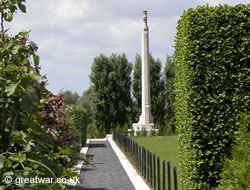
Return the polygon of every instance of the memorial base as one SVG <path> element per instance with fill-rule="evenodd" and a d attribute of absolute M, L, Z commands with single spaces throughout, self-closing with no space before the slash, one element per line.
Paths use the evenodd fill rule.
<path fill-rule="evenodd" d="M 134 123 L 133 125 L 133 129 L 128 129 L 128 133 L 130 137 L 131 136 L 131 132 L 135 133 L 132 135 L 137 136 L 154 136 L 158 134 L 158 129 L 154 129 L 154 124 L 142 125 L 144 124 Z"/>

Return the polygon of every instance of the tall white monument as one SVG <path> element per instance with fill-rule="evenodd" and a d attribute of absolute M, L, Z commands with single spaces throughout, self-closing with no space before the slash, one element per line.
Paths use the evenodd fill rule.
<path fill-rule="evenodd" d="M 141 65 L 142 81 L 142 102 L 141 113 L 140 118 L 138 123 L 134 123 L 133 126 L 134 131 L 140 130 L 140 131 L 144 128 L 148 131 L 152 130 L 153 125 L 153 117 L 151 113 L 151 104 L 150 85 L 150 72 L 149 59 L 150 61 L 149 54 L 149 35 L 147 23 L 147 11 L 143 11 L 143 20 L 142 39 L 142 61 Z"/>

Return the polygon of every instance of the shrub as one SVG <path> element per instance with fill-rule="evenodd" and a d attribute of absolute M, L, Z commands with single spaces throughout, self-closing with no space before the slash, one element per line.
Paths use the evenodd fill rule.
<path fill-rule="evenodd" d="M 63 101 L 59 100 L 61 98 L 52 96 L 45 87 L 46 81 L 46 77 L 40 75 L 39 58 L 35 53 L 38 48 L 34 42 L 30 41 L 28 36 L 30 32 L 21 32 L 14 36 L 9 36 L 4 29 L 4 21 L 11 21 L 14 13 L 17 9 L 26 12 L 25 6 L 22 4 L 24 0 L 15 0 L 11 1 L 0 1 L 1 18 L 0 61 L 0 161 L 0 189 L 7 189 L 11 190 L 16 189 L 66 189 L 68 185 L 56 183 L 51 184 L 41 183 L 24 183 L 17 185 L 13 182 L 18 178 L 54 178 L 61 177 L 70 178 L 76 175 L 73 168 L 75 155 L 78 155 L 70 149 L 74 147 L 74 130 L 71 130 L 70 118 L 65 117 L 68 113 L 67 109 L 63 107 Z M 12 176 L 13 183 L 5 183 L 3 179 L 7 176 Z"/>
<path fill-rule="evenodd" d="M 56 178 L 62 176 L 67 177 L 71 177 L 75 175 L 72 168 L 73 163 L 70 159 L 71 153 L 70 146 L 66 147 L 59 146 L 61 137 L 58 134 L 64 133 L 63 127 L 69 127 L 64 123 L 58 126 L 57 130 L 50 125 L 54 120 L 47 120 L 40 112 L 46 104 L 48 91 L 44 87 L 45 83 L 44 78 L 39 73 L 39 58 L 35 53 L 36 48 L 35 44 L 28 39 L 29 32 L 22 32 L 13 37 L 9 37 L 7 34 L 3 34 L 5 39 L 0 46 L 4 53 L 0 55 L 1 62 L 0 67 L 1 73 L 5 73 L 1 75 L 0 86 L 0 114 L 1 112 L 0 126 L 0 188 L 15 189 L 17 188 L 15 183 L 6 184 L 2 180 L 7 176 L 11 176 L 14 180 L 17 178 L 48 177 Z M 33 188 L 47 189 L 50 184 L 33 184 L 23 183 L 18 186 L 18 188 L 28 189 Z M 65 189 L 66 185 L 53 183 L 54 189 Z M 71 143 L 67 143 L 71 138 L 69 135 L 64 143 L 71 146 Z M 47 106 L 52 111 L 56 108 Z M 33 62 L 29 60 L 32 56 Z"/>
<path fill-rule="evenodd" d="M 136 136 L 142 136 L 142 131 L 138 130 L 140 128 L 138 128 L 136 132 Z"/>
<path fill-rule="evenodd" d="M 87 127 L 87 134 L 88 138 L 93 139 L 93 138 L 97 138 L 97 127 L 96 129 L 95 125 L 89 124 Z"/>
<path fill-rule="evenodd" d="M 130 136 L 134 136 L 135 131 L 133 130 L 135 129 L 131 129 L 130 134 Z"/>
<path fill-rule="evenodd" d="M 120 125 L 116 125 L 118 126 L 115 128 L 116 131 L 121 133 L 125 135 L 128 135 L 128 125 L 123 125 L 125 126 L 120 127 Z"/>
<path fill-rule="evenodd" d="M 39 111 L 43 117 L 43 122 L 41 123 L 41 127 L 48 132 L 53 135 L 53 144 L 55 144 L 55 147 L 59 146 L 63 147 L 67 147 L 70 143 L 76 139 L 76 134 L 78 134 L 78 132 L 74 126 L 73 127 L 73 122 L 72 118 L 70 114 L 72 108 L 70 106 L 66 105 L 66 102 L 62 95 L 56 96 L 51 93 L 48 93 L 48 94 L 44 101 L 44 106 Z"/>
<path fill-rule="evenodd" d="M 239 119 L 240 111 L 249 107 L 249 78 L 250 74 L 249 63 L 249 58 L 250 50 L 248 47 L 250 41 L 249 36 L 249 12 L 250 5 L 238 5 L 233 7 L 225 5 L 216 7 L 202 6 L 185 11 L 178 23 L 174 58 L 175 68 L 175 81 L 174 85 L 176 97 L 175 100 L 176 122 L 176 126 L 178 134 L 180 160 L 182 172 L 182 180 L 184 189 L 196 190 L 203 189 L 203 184 L 210 183 L 212 187 L 218 186 L 218 182 L 225 158 L 229 158 L 231 154 L 235 131 L 239 130 Z"/>
<path fill-rule="evenodd" d="M 72 107 L 67 105 L 65 100 L 62 95 L 56 96 L 50 93 L 49 92 L 44 100 L 44 104 L 43 107 L 39 109 L 39 111 L 42 117 L 42 120 L 39 125 L 41 129 L 51 136 L 49 139 L 47 136 L 40 135 L 42 136 L 37 137 L 37 140 L 44 141 L 44 137 L 46 141 L 47 150 L 48 152 L 44 151 L 43 154 L 51 160 L 50 167 L 54 169 L 58 176 L 66 175 L 61 173 L 63 170 L 67 172 L 73 169 L 73 167 L 77 162 L 80 158 L 79 148 L 79 143 L 77 143 L 77 135 L 79 132 L 75 126 L 71 115 L 70 115 Z M 39 152 L 42 153 L 42 151 Z"/>
<path fill-rule="evenodd" d="M 170 123 L 166 122 L 165 126 L 162 126 L 157 129 L 159 129 L 158 134 L 158 136 L 165 136 L 172 135 L 176 135 L 175 126 L 175 124 L 170 122 L 168 122 Z"/>
<path fill-rule="evenodd" d="M 150 136 L 156 136 L 156 134 L 155 130 L 151 130 L 150 132 Z"/>
<path fill-rule="evenodd" d="M 86 142 L 87 138 L 87 130 L 88 120 L 87 111 L 81 106 L 74 106 L 71 112 L 71 116 L 72 115 L 74 119 L 74 123 L 76 127 L 79 131 L 80 132 L 81 142 L 82 146 L 84 146 Z"/>
<path fill-rule="evenodd" d="M 93 124 L 89 124 L 87 127 L 88 131 L 88 138 L 94 139 L 95 138 L 104 138 L 106 137 L 106 133 L 105 130 L 101 130 L 96 127 L 97 126 Z"/>
<path fill-rule="evenodd" d="M 142 136 L 147 136 L 147 131 L 145 127 L 142 127 Z"/>
<path fill-rule="evenodd" d="M 97 138 L 105 138 L 106 136 L 106 131 L 104 130 L 101 131 L 97 130 Z"/>
<path fill-rule="evenodd" d="M 218 190 L 250 190 L 250 146 L 249 148 L 250 142 L 250 131 L 248 131 L 250 116 L 245 113 L 241 115 L 240 126 L 241 126 L 239 130 L 236 135 L 236 142 L 233 148 L 232 155 L 232 159 L 227 159 L 225 162 L 223 171 L 221 174 L 222 179 L 220 180 L 220 184 Z"/>

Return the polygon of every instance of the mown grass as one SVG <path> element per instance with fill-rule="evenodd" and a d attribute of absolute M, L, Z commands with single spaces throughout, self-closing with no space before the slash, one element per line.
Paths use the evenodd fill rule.
<path fill-rule="evenodd" d="M 156 158 L 160 156 L 161 178 L 160 176 L 161 182 L 161 190 L 162 188 L 162 161 L 165 160 L 166 162 L 166 167 L 167 165 L 167 161 L 170 161 L 171 165 L 171 185 L 173 190 L 173 166 L 176 166 L 177 168 L 178 188 L 178 189 L 182 189 L 181 187 L 180 174 L 178 165 L 179 165 L 178 155 L 177 142 L 177 136 L 151 136 L 149 137 L 129 137 L 132 139 L 140 145 L 145 147 L 146 149 L 150 151 L 156 155 Z M 166 190 L 167 188 L 167 175 L 166 177 Z M 167 170 L 166 168 L 166 172 L 167 174 Z"/>

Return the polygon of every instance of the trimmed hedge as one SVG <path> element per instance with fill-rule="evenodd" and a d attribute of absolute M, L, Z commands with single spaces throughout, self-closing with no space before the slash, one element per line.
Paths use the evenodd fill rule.
<path fill-rule="evenodd" d="M 237 5 L 233 7 L 226 5 L 221 5 L 216 7 L 202 6 L 185 11 L 178 23 L 175 50 L 174 60 L 176 72 L 175 81 L 175 86 L 176 100 L 175 104 L 176 112 L 176 125 L 179 136 L 179 143 L 183 188 L 191 190 L 203 189 L 203 184 L 210 183 L 213 188 L 218 185 L 222 168 L 225 159 L 230 157 L 234 140 L 234 135 L 240 126 L 239 122 L 240 112 L 246 112 L 249 107 L 249 82 L 250 70 L 249 65 L 250 51 L 249 44 L 250 40 L 249 35 L 250 24 L 249 20 L 250 16 L 250 5 Z"/>

